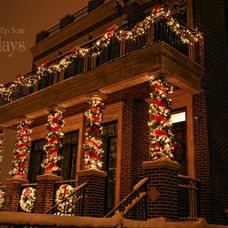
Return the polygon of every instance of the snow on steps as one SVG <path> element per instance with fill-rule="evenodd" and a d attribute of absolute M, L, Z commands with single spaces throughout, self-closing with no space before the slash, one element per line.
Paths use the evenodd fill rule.
<path fill-rule="evenodd" d="M 150 219 L 146 221 L 141 221 L 131 220 L 123 218 L 119 213 L 110 218 L 96 218 L 92 217 L 72 216 L 62 216 L 46 214 L 27 213 L 21 212 L 0 212 L 0 228 L 2 224 L 6 224 L 29 225 L 41 225 L 39 226 L 55 225 L 61 227 L 71 226 L 74 227 L 98 227 L 103 228 L 107 227 L 108 228 L 121 228 L 119 227 L 126 228 L 224 228 L 228 226 L 216 225 L 208 225 L 204 219 L 200 219 L 196 221 L 179 222 L 169 221 L 164 218 L 158 218 Z"/>

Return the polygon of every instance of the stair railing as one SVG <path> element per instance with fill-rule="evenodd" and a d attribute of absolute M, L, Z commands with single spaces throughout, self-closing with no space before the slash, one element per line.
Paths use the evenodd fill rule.
<path fill-rule="evenodd" d="M 149 178 L 147 177 L 145 177 L 136 184 L 133 188 L 132 192 L 130 193 L 119 203 L 110 211 L 103 217 L 109 217 L 113 215 L 117 212 L 124 216 L 139 202 L 143 199 L 144 199 L 143 204 L 143 220 L 146 220 L 147 216 L 147 203 L 146 199 L 147 191 L 147 182 Z"/>
<path fill-rule="evenodd" d="M 46 214 L 63 215 L 83 215 L 83 211 L 85 196 L 85 188 L 87 184 L 86 182 L 74 188 L 74 192 L 70 194 L 70 195 L 60 202 L 52 207 L 49 211 L 46 212 Z M 78 203 L 79 201 L 80 203 L 80 204 Z"/>

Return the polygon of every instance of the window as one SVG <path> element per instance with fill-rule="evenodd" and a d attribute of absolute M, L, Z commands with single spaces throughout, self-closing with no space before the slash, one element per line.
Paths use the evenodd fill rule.
<path fill-rule="evenodd" d="M 60 173 L 57 174 L 60 175 L 65 179 L 63 180 L 68 180 L 75 179 L 76 175 L 76 163 L 77 157 L 78 143 L 79 131 L 73 131 L 65 134 L 63 140 L 63 145 L 61 149 L 59 151 L 59 155 L 60 155 L 64 158 L 60 161 L 59 166 L 61 169 Z M 45 154 L 43 150 L 43 146 L 47 143 L 45 139 L 39 139 L 41 140 L 33 141 L 32 144 L 32 148 L 30 158 L 29 172 L 28 176 L 28 180 L 32 183 L 36 182 L 36 176 L 42 174 L 42 169 L 40 165 L 43 159 Z"/>
<path fill-rule="evenodd" d="M 43 149 L 44 144 L 45 146 L 46 140 L 44 139 L 39 139 L 41 140 L 34 141 L 32 142 L 32 146 L 30 156 L 29 171 L 28 176 L 28 180 L 32 183 L 36 182 L 36 177 L 42 173 L 42 169 L 40 165 L 43 159 L 44 154 Z"/>
<path fill-rule="evenodd" d="M 181 168 L 180 169 L 180 174 L 188 175 L 187 174 L 187 150 L 186 131 L 186 114 L 185 110 L 181 109 L 183 110 L 178 110 L 173 112 L 171 116 L 171 118 L 173 125 L 173 133 L 175 138 L 176 146 L 176 151 L 174 155 L 175 155 L 176 159 L 180 164 Z"/>
<path fill-rule="evenodd" d="M 78 145 L 79 131 L 71 131 L 73 132 L 69 132 L 64 135 L 63 144 L 62 148 L 60 149 L 60 153 L 59 153 L 63 158 L 60 162 L 61 171 L 60 175 L 62 176 L 64 180 L 72 180 L 76 178 L 76 163 L 77 157 Z"/>
<path fill-rule="evenodd" d="M 106 187 L 105 208 L 105 213 L 106 213 L 111 210 L 114 206 L 115 198 L 116 175 L 116 164 L 117 144 L 117 131 L 118 125 L 116 120 L 115 122 L 105 123 L 103 126 L 103 147 L 105 152 L 104 161 L 104 169 L 107 173 Z"/>

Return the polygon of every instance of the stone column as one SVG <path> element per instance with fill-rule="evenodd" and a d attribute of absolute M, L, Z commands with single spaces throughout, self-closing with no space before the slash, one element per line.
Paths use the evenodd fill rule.
<path fill-rule="evenodd" d="M 53 207 L 54 205 L 53 203 L 55 198 L 54 187 L 55 182 L 57 181 L 61 181 L 63 178 L 54 174 L 50 173 L 46 173 L 48 174 L 45 174 L 37 176 L 37 191 L 36 196 L 37 196 L 36 200 L 35 209 L 35 213 L 45 213 Z"/>
<path fill-rule="evenodd" d="M 17 176 L 15 176 L 11 178 L 6 180 L 6 189 L 5 198 L 5 202 L 3 210 L 6 211 L 17 211 L 19 207 L 20 194 L 21 192 L 20 186 L 23 184 L 29 183 L 27 182 L 29 181 L 25 179 Z"/>
<path fill-rule="evenodd" d="M 102 217 L 104 216 L 104 212 L 105 192 L 105 185 L 107 173 L 103 171 L 98 171 L 100 170 L 93 168 L 89 168 L 91 169 L 77 171 L 77 173 L 79 184 L 85 183 L 86 182 L 87 183 L 85 193 L 85 197 L 83 215 L 85 216 Z"/>
<path fill-rule="evenodd" d="M 167 218 L 172 219 L 176 219 L 178 215 L 178 184 L 177 179 L 178 171 L 180 167 L 179 163 L 170 159 L 166 157 L 163 157 L 156 160 L 143 162 L 144 175 L 149 178 L 148 185 L 147 190 L 148 188 L 147 212 L 148 218 L 159 217 L 161 216 Z"/>

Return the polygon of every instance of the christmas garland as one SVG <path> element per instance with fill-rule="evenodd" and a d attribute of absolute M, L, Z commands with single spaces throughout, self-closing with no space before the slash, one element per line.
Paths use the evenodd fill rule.
<path fill-rule="evenodd" d="M 35 189 L 31 187 L 28 187 L 24 189 L 23 190 L 21 194 L 20 201 L 20 205 L 21 209 L 27 212 L 32 212 L 32 210 L 33 210 L 36 198 L 36 189 Z"/>
<path fill-rule="evenodd" d="M 41 164 L 41 167 L 44 168 L 44 172 L 47 173 L 54 172 L 60 170 L 60 169 L 57 165 L 58 161 L 62 160 L 62 157 L 58 155 L 58 151 L 62 146 L 62 139 L 64 135 L 65 134 L 61 131 L 64 126 L 63 114 L 61 110 L 56 109 L 50 112 L 49 111 L 47 128 L 49 132 L 46 138 L 47 139 L 47 143 L 43 148 L 46 153 L 46 157 Z"/>
<path fill-rule="evenodd" d="M 83 145 L 84 151 L 84 158 L 85 164 L 89 166 L 90 168 L 94 168 L 101 169 L 103 165 L 102 159 L 104 152 L 104 151 L 102 147 L 102 138 L 103 132 L 102 128 L 101 123 L 103 119 L 103 115 L 102 110 L 104 109 L 104 105 L 101 99 L 97 97 L 93 97 L 88 101 L 89 107 L 88 111 L 84 112 L 87 119 L 87 126 L 85 136 L 85 144 Z"/>
<path fill-rule="evenodd" d="M 165 19 L 167 24 L 171 29 L 174 32 L 178 35 L 183 43 L 192 44 L 202 39 L 202 35 L 199 31 L 195 30 L 191 30 L 181 25 L 178 20 L 172 17 L 172 13 L 168 8 L 163 5 L 158 4 L 154 6 L 154 7 L 150 15 L 140 22 L 135 25 L 132 30 L 123 30 L 114 25 L 109 29 L 106 32 L 92 47 L 88 48 L 81 48 L 79 47 L 72 49 L 70 53 L 66 56 L 62 58 L 58 64 L 50 64 L 46 61 L 42 62 L 35 73 L 30 77 L 26 77 L 19 75 L 16 78 L 12 83 L 7 83 L 7 87 L 0 83 L 0 95 L 6 99 L 6 100 L 11 101 L 12 99 L 11 95 L 16 89 L 18 85 L 29 87 L 36 85 L 40 79 L 41 79 L 48 73 L 52 73 L 59 72 L 66 69 L 72 62 L 78 56 L 84 57 L 89 55 L 93 56 L 100 55 L 104 48 L 108 46 L 112 37 L 115 37 L 119 40 L 125 39 L 126 40 L 135 40 L 139 36 L 147 32 L 147 30 L 153 26 L 155 22 Z"/>
<path fill-rule="evenodd" d="M 171 100 L 167 95 L 173 91 L 173 87 L 161 76 L 158 78 L 150 80 L 151 93 L 150 94 L 151 98 L 150 109 L 149 107 L 150 120 L 147 125 L 151 128 L 150 131 L 150 155 L 152 160 L 155 160 L 159 158 L 164 156 L 168 157 L 172 159 L 174 158 L 173 154 L 174 146 L 173 148 L 174 142 L 174 136 L 172 133 L 172 124 L 170 120 L 171 116 Z"/>
<path fill-rule="evenodd" d="M 1 164 L 3 157 L 2 153 L 3 155 L 3 144 L 5 141 L 3 130 L 0 129 L 0 164 Z M 0 176 L 1 174 L 1 166 L 0 168 Z"/>
<path fill-rule="evenodd" d="M 31 121 L 27 120 L 22 120 L 18 126 L 17 127 L 16 138 L 16 142 L 14 152 L 14 159 L 12 162 L 13 170 L 12 170 L 8 173 L 12 176 L 17 176 L 22 177 L 27 170 L 26 167 L 26 162 L 28 158 L 28 154 L 30 151 L 30 143 L 31 139 L 30 135 L 32 131 L 31 128 Z"/>
<path fill-rule="evenodd" d="M 5 192 L 4 191 L 0 189 L 0 209 L 2 209 L 4 204 L 5 198 Z"/>
<path fill-rule="evenodd" d="M 74 207 L 73 202 L 73 196 L 68 198 L 66 201 L 60 204 L 59 204 L 59 203 L 65 199 L 74 192 L 74 188 L 70 185 L 66 184 L 62 184 L 56 192 L 56 196 L 55 201 L 57 205 L 58 203 L 59 205 L 57 206 L 58 212 L 57 214 L 59 215 L 72 214 L 73 212 Z"/>

